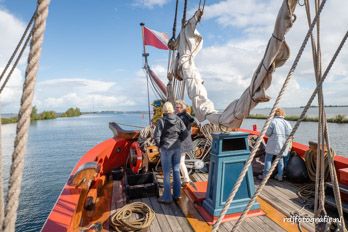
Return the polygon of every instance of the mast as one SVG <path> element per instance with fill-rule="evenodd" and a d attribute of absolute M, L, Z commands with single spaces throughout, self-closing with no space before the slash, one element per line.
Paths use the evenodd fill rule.
<path fill-rule="evenodd" d="M 146 71 L 148 67 L 148 63 L 147 58 L 149 55 L 150 54 L 146 52 L 146 48 L 144 42 L 144 23 L 140 23 L 140 25 L 142 28 L 141 32 L 142 30 L 143 47 L 143 54 L 142 54 L 144 58 L 144 68 Z M 149 76 L 147 71 L 146 73 L 147 85 L 147 89 L 148 111 L 149 124 L 151 124 L 150 106 L 150 102 L 149 89 Z"/>

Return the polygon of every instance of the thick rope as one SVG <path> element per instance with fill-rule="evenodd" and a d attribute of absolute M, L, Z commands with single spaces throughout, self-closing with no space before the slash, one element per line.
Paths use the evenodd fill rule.
<path fill-rule="evenodd" d="M 314 69 L 316 80 L 317 81 L 321 78 L 319 77 L 318 76 L 318 71 L 317 73 L 318 68 L 317 61 L 317 53 L 316 48 L 317 48 L 316 44 L 314 40 L 313 34 L 312 33 L 311 38 L 312 52 Z M 308 26 L 310 26 L 311 18 L 310 9 L 309 0 L 305 0 L 304 3 L 306 11 L 307 19 Z M 318 199 L 319 185 L 315 185 L 315 189 L 314 206 L 314 211 L 316 212 L 318 208 Z M 319 183 L 319 168 L 318 168 L 316 169 L 315 170 L 315 183 Z M 320 141 L 320 123 L 318 123 L 318 144 Z M 320 155 L 316 156 L 316 168 L 320 162 Z M 318 150 L 320 146 L 318 145 L 317 153 L 318 155 L 320 151 L 318 151 Z M 319 112 L 319 117 L 320 117 L 320 113 Z M 320 118 L 319 119 L 318 121 L 320 122 Z"/>
<path fill-rule="evenodd" d="M 296 123 L 294 127 L 275 160 L 272 164 L 270 169 L 258 187 L 253 196 L 250 200 L 242 214 L 234 226 L 233 225 L 232 231 L 236 231 L 245 218 L 246 215 L 261 192 L 272 174 L 282 156 L 281 154 L 283 153 L 292 139 L 297 130 L 305 116 L 319 90 L 327 76 L 343 46 L 347 39 L 348 35 L 348 31 L 347 31 L 341 42 L 324 73 L 321 79 L 316 88 L 313 92 L 307 104 L 302 112 L 300 117 Z M 336 184 L 338 183 L 336 174 L 335 176 L 332 169 L 330 169 Z M 337 197 L 336 202 L 340 199 Z M 329 158 L 331 155 L 329 151 Z M 331 165 L 333 162 L 331 159 Z M 324 0 L 323 3 L 326 1 Z M 344 225 L 344 219 L 343 222 Z"/>
<path fill-rule="evenodd" d="M 281 99 L 291 79 L 301 57 L 303 53 L 305 47 L 316 23 L 319 16 L 327 0 L 323 0 L 318 12 L 311 25 L 302 44 L 294 61 L 285 80 L 283 85 L 276 99 L 270 114 L 267 119 L 264 125 L 259 138 L 257 140 L 255 146 L 250 155 L 244 166 L 244 167 L 233 188 L 217 221 L 214 225 L 212 231 L 216 232 L 218 229 L 221 223 L 239 188 L 248 170 L 261 143 L 271 122 L 274 117 L 275 111 L 278 106 Z"/>
<path fill-rule="evenodd" d="M 24 165 L 24 158 L 26 147 L 30 122 L 30 116 L 32 109 L 32 100 L 33 100 L 36 77 L 39 65 L 39 61 L 41 53 L 41 46 L 43 42 L 45 28 L 46 26 L 46 21 L 48 14 L 48 7 L 51 0 L 37 0 L 37 13 L 33 30 L 31 45 L 28 61 L 28 65 L 26 70 L 20 109 L 18 116 L 17 131 L 14 146 L 14 151 L 12 155 L 12 161 L 10 175 L 5 218 L 3 225 L 4 231 L 11 232 L 15 230 L 15 224 L 17 216 L 17 212 Z"/>
<path fill-rule="evenodd" d="M 320 215 L 322 213 L 326 216 L 325 205 L 325 173 L 324 146 L 325 148 L 324 139 L 324 132 L 323 130 L 325 126 L 324 117 L 325 112 L 324 109 L 324 100 L 322 87 L 320 87 L 318 93 L 319 116 L 318 131 L 318 143 L 317 152 L 320 156 L 320 171 L 319 194 L 319 205 L 316 215 Z M 316 69 L 315 71 L 316 83 L 320 82 L 321 76 L 321 58 L 320 35 L 320 18 L 318 18 L 317 29 L 317 37 L 316 60 Z M 319 0 L 315 0 L 315 7 L 316 13 L 318 10 Z"/>
<path fill-rule="evenodd" d="M 320 198 L 320 211 L 325 211 L 323 202 L 324 196 L 324 187 L 321 180 L 320 176 L 323 177 L 323 173 L 322 172 L 324 168 L 323 155 L 322 150 L 324 152 L 323 129 L 325 126 L 322 125 L 327 121 L 323 121 L 323 117 L 325 114 L 323 107 L 323 93 L 321 88 L 318 95 L 318 103 L 319 107 L 318 137 L 317 141 L 318 141 L 317 151 L 316 162 L 315 167 L 319 167 L 315 169 L 315 183 L 321 183 L 316 185 L 315 186 L 314 211 L 314 212 L 318 212 L 318 202 L 319 196 Z M 317 84 L 320 79 L 321 73 L 321 63 L 320 40 L 320 22 L 318 18 L 317 29 L 317 35 L 318 47 L 316 44 L 313 35 L 311 35 L 311 40 L 313 61 L 316 81 Z M 307 20 L 308 26 L 310 26 L 311 18 L 309 1 L 305 0 L 304 2 L 306 10 Z M 318 1 L 315 1 L 316 12 L 318 8 Z M 325 172 L 325 174 L 325 178 L 329 172 Z M 320 149 L 320 144 L 323 145 L 322 149 Z M 319 195 L 320 191 L 320 196 Z"/>
<path fill-rule="evenodd" d="M 135 203 L 128 204 L 121 208 L 117 210 L 117 212 L 113 215 L 111 217 L 110 223 L 113 229 L 118 232 L 131 231 L 137 231 L 144 230 L 151 226 L 151 224 L 155 217 L 155 213 L 149 206 L 144 203 L 140 202 L 133 202 Z"/>

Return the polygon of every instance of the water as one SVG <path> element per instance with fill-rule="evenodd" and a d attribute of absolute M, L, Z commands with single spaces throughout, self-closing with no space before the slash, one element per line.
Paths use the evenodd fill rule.
<path fill-rule="evenodd" d="M 104 114 L 102 115 L 85 115 L 75 118 L 59 118 L 54 120 L 38 121 L 31 124 L 27 152 L 25 159 L 25 168 L 23 177 L 22 188 L 16 231 L 39 231 L 55 202 L 68 178 L 71 171 L 81 156 L 98 143 L 113 136 L 111 130 L 107 127 L 110 121 L 143 126 L 147 124 L 147 119 L 140 114 Z M 8 181 L 9 166 L 13 149 L 13 142 L 15 135 L 16 124 L 9 124 L 2 127 L 4 162 L 5 181 Z"/>
<path fill-rule="evenodd" d="M 39 231 L 48 215 L 68 178 L 70 173 L 74 166 L 81 156 L 98 143 L 113 136 L 108 127 L 108 122 L 113 121 L 126 124 L 145 126 L 148 122 L 147 115 L 137 114 L 99 114 L 97 115 L 85 115 L 75 118 L 60 118 L 53 120 L 35 122 L 31 124 L 29 139 L 25 161 L 25 168 L 23 177 L 22 188 L 16 231 Z M 10 124 L 2 126 L 2 139 L 5 181 L 8 181 L 9 166 L 13 149 L 13 142 L 15 135 L 16 124 Z M 339 154 L 348 154 L 348 149 L 343 145 L 348 141 L 345 137 L 348 133 L 348 124 L 329 124 L 331 139 L 333 146 Z M 300 142 L 306 143 L 310 140 L 316 140 L 316 123 L 306 122 L 301 125 L 295 139 Z M 243 128 L 251 129 L 253 124 L 257 124 L 261 130 L 264 120 L 255 120 L 249 119 L 244 121 Z M 341 108 L 336 108 L 337 112 L 341 112 Z M 267 114 L 269 110 L 260 110 Z M 132 129 L 129 126 L 124 128 Z"/>

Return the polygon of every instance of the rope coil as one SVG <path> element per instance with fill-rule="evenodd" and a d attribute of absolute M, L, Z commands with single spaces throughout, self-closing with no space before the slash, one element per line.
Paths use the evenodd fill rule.
<path fill-rule="evenodd" d="M 114 230 L 118 232 L 131 231 L 135 231 L 144 230 L 151 226 L 151 224 L 155 217 L 155 213 L 147 204 L 140 202 L 134 202 L 125 206 L 117 210 L 117 212 L 111 216 L 110 224 Z"/>

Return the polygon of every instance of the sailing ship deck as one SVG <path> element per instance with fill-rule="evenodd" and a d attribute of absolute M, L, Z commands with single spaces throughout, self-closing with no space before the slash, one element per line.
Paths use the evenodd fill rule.
<path fill-rule="evenodd" d="M 297 225 L 293 224 L 289 226 L 289 222 L 283 229 L 279 224 L 279 223 L 284 225 L 283 219 L 279 218 L 279 214 L 289 218 L 291 212 L 298 212 L 302 215 L 306 214 L 310 217 L 314 217 L 313 212 L 303 209 L 303 205 L 296 193 L 300 187 L 286 181 L 280 182 L 270 179 L 261 195 L 261 199 L 272 205 L 276 210 L 265 212 L 267 215 L 247 218 L 241 225 L 238 231 L 248 231 L 253 232 L 268 231 L 293 231 L 297 229 Z M 155 219 L 149 229 L 150 232 L 164 231 L 168 232 L 173 231 L 211 231 L 211 227 L 203 220 L 195 209 L 193 204 L 186 199 L 185 195 L 179 203 L 173 203 L 169 205 L 159 204 L 156 197 L 143 198 L 135 200 L 143 202 L 147 204 L 155 211 L 156 215 Z M 195 181 L 207 181 L 208 175 L 203 173 L 194 173 L 191 178 Z M 221 225 L 219 231 L 231 231 L 232 228 L 235 221 L 229 221 L 231 222 L 226 222 Z M 303 231 L 314 231 L 314 224 L 306 223 L 308 224 L 301 224 Z M 255 184 L 258 185 L 259 181 L 255 180 Z M 275 219 L 274 215 L 277 215 L 278 219 Z M 160 178 L 158 182 L 162 182 Z"/>

